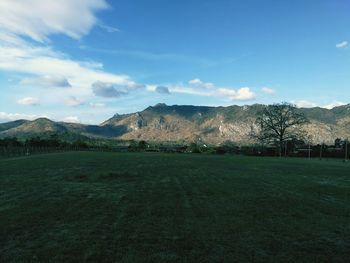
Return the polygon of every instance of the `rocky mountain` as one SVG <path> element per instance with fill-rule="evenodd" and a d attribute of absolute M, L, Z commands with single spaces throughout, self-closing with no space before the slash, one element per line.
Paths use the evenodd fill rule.
<path fill-rule="evenodd" d="M 247 106 L 214 107 L 196 106 L 180 106 L 178 105 L 168 106 L 164 104 L 158 104 L 136 113 L 119 115 L 117 114 L 100 125 L 88 125 L 57 122 L 42 118 L 32 121 L 27 121 L 21 120 L 4 124 L 0 124 L 0 137 L 28 137 L 41 134 L 45 132 L 56 133 L 60 134 L 67 133 L 89 137 L 100 138 L 111 138 L 127 140 L 131 139 L 153 141 L 195 141 L 200 140 L 214 144 L 218 144 L 228 140 L 243 144 L 252 143 L 248 135 L 259 111 L 266 106 L 258 104 Z M 314 143 L 333 143 L 336 138 L 350 138 L 350 104 L 348 105 L 334 108 L 330 110 L 322 108 L 307 108 L 299 109 L 309 118 L 310 123 L 304 127 L 311 137 Z"/>

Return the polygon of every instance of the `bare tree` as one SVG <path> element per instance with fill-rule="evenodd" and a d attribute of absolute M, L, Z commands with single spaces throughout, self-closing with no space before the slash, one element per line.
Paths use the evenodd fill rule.
<path fill-rule="evenodd" d="M 308 123 L 308 120 L 302 112 L 297 109 L 295 105 L 288 103 L 281 103 L 266 106 L 260 113 L 259 111 L 258 117 L 256 121 L 257 130 L 251 134 L 254 138 L 265 144 L 273 144 L 278 147 L 280 156 L 282 155 L 284 144 L 288 141 L 294 139 L 300 139 L 304 138 L 304 133 L 301 128 L 304 124 Z"/>

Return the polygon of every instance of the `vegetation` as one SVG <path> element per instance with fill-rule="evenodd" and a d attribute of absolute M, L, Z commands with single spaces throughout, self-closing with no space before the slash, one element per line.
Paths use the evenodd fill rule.
<path fill-rule="evenodd" d="M 304 114 L 298 110 L 295 106 L 289 103 L 282 103 L 280 104 L 275 104 L 266 106 L 258 115 L 256 122 L 259 129 L 257 133 L 253 135 L 261 142 L 270 145 L 276 145 L 279 150 L 279 155 L 281 156 L 287 142 L 293 140 L 303 140 L 303 133 L 301 129 L 302 125 L 306 124 L 308 121 Z"/>
<path fill-rule="evenodd" d="M 273 146 L 257 145 L 241 146 L 231 141 L 226 141 L 219 145 L 212 145 L 199 141 L 188 143 L 183 141 L 173 142 L 151 142 L 130 140 L 130 141 L 99 139 L 78 140 L 69 142 L 65 141 L 58 134 L 52 134 L 48 139 L 43 139 L 39 137 L 30 138 L 23 141 L 16 138 L 10 138 L 0 139 L 0 157 L 5 157 L 26 156 L 41 153 L 63 152 L 72 151 L 95 151 L 118 152 L 153 152 L 176 153 L 190 153 L 213 154 L 235 154 L 255 156 L 277 156 L 281 152 Z M 348 159 L 350 154 L 348 141 L 337 138 L 334 145 L 319 144 L 317 145 L 310 145 L 301 140 L 292 139 L 286 142 L 284 153 L 285 157 L 294 157 L 343 158 Z"/>
<path fill-rule="evenodd" d="M 0 262 L 207 262 L 347 262 L 350 249 L 350 198 L 349 164 L 337 160 L 329 161 L 232 156 L 202 155 L 175 155 L 152 153 L 108 153 L 74 152 L 31 156 L 0 160 Z"/>

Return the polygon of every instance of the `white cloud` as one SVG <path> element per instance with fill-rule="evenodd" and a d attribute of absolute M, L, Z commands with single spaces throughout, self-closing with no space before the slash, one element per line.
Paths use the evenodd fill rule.
<path fill-rule="evenodd" d="M 315 103 L 310 101 L 304 100 L 300 100 L 298 101 L 292 101 L 292 103 L 296 105 L 299 108 L 309 108 L 315 107 L 319 106 Z"/>
<path fill-rule="evenodd" d="M 212 83 L 205 83 L 198 79 L 194 79 L 189 81 L 190 87 L 180 86 L 169 86 L 169 92 L 174 93 L 179 93 L 199 96 L 216 97 L 227 98 L 231 100 L 240 101 L 245 101 L 252 100 L 256 98 L 256 94 L 248 87 L 242 87 L 238 89 L 230 88 L 224 88 L 218 87 Z M 207 87 L 204 90 L 203 87 Z"/>
<path fill-rule="evenodd" d="M 0 112 L 0 122 L 12 121 L 21 119 L 32 120 L 42 117 L 48 117 L 46 116 L 32 115 L 28 114 L 16 113 L 12 113 Z"/>
<path fill-rule="evenodd" d="M 23 82 L 28 84 L 28 82 L 33 84 L 41 80 L 48 85 L 51 84 L 70 85 L 75 88 L 83 88 L 83 91 L 87 92 L 85 87 L 90 87 L 93 82 L 100 81 L 109 82 L 131 86 L 136 84 L 126 75 L 118 75 L 105 72 L 101 69 L 91 68 L 90 65 L 84 62 L 72 60 L 63 56 L 59 53 L 47 48 L 26 46 L 15 47 L 1 46 L 0 44 L 0 69 L 10 71 L 12 71 L 40 76 L 37 80 L 33 80 L 25 79 Z M 59 73 L 61 77 L 57 77 L 57 73 Z M 65 79 L 68 81 L 65 83 Z"/>
<path fill-rule="evenodd" d="M 331 109 L 332 109 L 336 107 L 342 106 L 347 104 L 347 103 L 336 101 L 334 102 L 333 102 L 329 104 L 324 106 L 324 108 Z"/>
<path fill-rule="evenodd" d="M 40 104 L 40 100 L 38 98 L 30 97 L 27 97 L 17 100 L 17 104 L 21 105 L 32 106 L 36 106 Z"/>
<path fill-rule="evenodd" d="M 219 88 L 218 90 L 218 94 L 221 96 L 226 97 L 232 100 L 238 100 L 242 101 L 251 100 L 255 99 L 256 96 L 254 92 L 253 93 L 249 87 L 243 87 L 237 90 L 236 90 L 224 88 Z"/>
<path fill-rule="evenodd" d="M 214 88 L 215 87 L 213 83 L 206 83 L 197 78 L 194 79 L 189 81 L 189 84 L 192 86 L 201 88 L 210 89 Z"/>
<path fill-rule="evenodd" d="M 142 85 L 138 85 L 126 75 L 119 75 L 103 71 L 103 66 L 98 63 L 72 60 L 64 55 L 49 48 L 40 46 L 34 47 L 28 44 L 23 46 L 13 46 L 3 45 L 0 41 L 0 70 L 12 72 L 23 73 L 31 76 L 24 79 L 21 83 L 23 85 L 28 85 L 33 88 L 40 87 L 56 87 L 65 88 L 65 92 L 55 89 L 51 89 L 41 94 L 42 99 L 54 104 L 58 104 L 68 96 L 73 96 L 82 98 L 85 100 L 91 100 L 94 95 L 91 88 L 92 84 L 98 81 L 109 83 L 113 83 L 116 85 L 123 85 L 135 90 Z M 33 90 L 33 95 L 36 95 L 40 92 Z"/>
<path fill-rule="evenodd" d="M 80 123 L 80 121 L 78 117 L 76 116 L 68 116 L 63 119 L 64 122 L 73 123 Z"/>
<path fill-rule="evenodd" d="M 319 107 L 329 109 L 334 109 L 332 108 L 337 107 L 341 106 L 346 105 L 346 103 L 337 101 L 335 101 L 329 104 L 325 105 L 321 105 L 310 101 L 305 100 L 302 100 L 298 101 L 293 101 L 291 102 L 297 106 L 297 107 L 302 108 L 308 108 Z"/>
<path fill-rule="evenodd" d="M 191 85 L 195 85 L 202 84 L 202 81 L 200 79 L 196 78 L 194 79 L 189 81 L 190 86 Z"/>
<path fill-rule="evenodd" d="M 80 61 L 72 59 L 67 55 L 57 51 L 49 46 L 51 34 L 64 34 L 73 38 L 79 38 L 87 34 L 94 25 L 100 24 L 95 15 L 96 11 L 107 8 L 106 0 L 62 0 L 52 1 L 30 0 L 0 0 L 0 70 L 25 74 L 29 75 L 19 83 L 34 87 L 54 87 L 67 88 L 64 93 L 56 90 L 47 91 L 42 95 L 53 103 L 58 103 L 68 96 L 78 96 L 87 100 L 93 96 L 91 85 L 98 81 L 110 83 L 117 85 L 125 85 L 131 88 L 138 88 L 137 84 L 125 75 L 114 74 L 104 71 L 103 64 L 92 61 Z M 27 40 L 29 38 L 43 43 L 40 44 Z"/>
<path fill-rule="evenodd" d="M 261 89 L 263 93 L 268 94 L 270 95 L 275 94 L 275 90 L 271 88 L 268 87 L 264 87 Z"/>
<path fill-rule="evenodd" d="M 343 41 L 341 42 L 336 44 L 336 48 L 341 49 L 343 49 L 348 47 L 348 42 L 347 41 Z"/>
<path fill-rule="evenodd" d="M 80 106 L 84 104 L 84 101 L 80 100 L 73 96 L 70 97 L 65 100 L 65 105 L 69 106 L 74 107 Z"/>
<path fill-rule="evenodd" d="M 67 79 L 65 77 L 61 76 L 47 75 L 42 76 L 33 78 L 26 78 L 21 81 L 21 84 L 25 85 L 38 86 L 50 88 L 51 87 L 55 87 L 66 88 L 71 87 L 71 85 Z"/>
<path fill-rule="evenodd" d="M 78 39 L 88 33 L 92 27 L 96 24 L 97 20 L 95 12 L 109 7 L 105 0 L 59 0 L 53 1 L 31 0 L 0 0 L 0 31 L 2 35 L 1 39 L 13 42 L 17 42 L 21 40 L 16 36 L 27 36 L 36 41 L 41 42 L 45 42 L 49 41 L 48 36 L 54 34 L 64 34 L 72 38 Z"/>

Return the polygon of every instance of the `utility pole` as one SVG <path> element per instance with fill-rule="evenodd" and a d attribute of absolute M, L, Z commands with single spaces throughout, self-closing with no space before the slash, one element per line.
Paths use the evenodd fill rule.
<path fill-rule="evenodd" d="M 348 160 L 348 139 L 346 139 L 345 144 L 345 157 L 344 161 L 347 162 Z"/>
<path fill-rule="evenodd" d="M 320 160 L 322 160 L 323 149 L 324 143 L 322 143 L 320 147 Z"/>
<path fill-rule="evenodd" d="M 311 146 L 309 141 L 308 152 L 308 158 L 310 161 L 311 157 Z"/>

